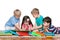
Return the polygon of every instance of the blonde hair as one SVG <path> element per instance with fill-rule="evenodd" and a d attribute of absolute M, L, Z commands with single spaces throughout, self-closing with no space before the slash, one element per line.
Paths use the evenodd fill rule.
<path fill-rule="evenodd" d="M 22 12 L 18 9 L 17 9 L 13 11 L 15 12 L 14 13 L 17 11 L 18 11 Z"/>
<path fill-rule="evenodd" d="M 31 14 L 34 10 L 38 11 L 38 15 L 39 13 L 39 9 L 38 8 L 34 8 L 31 12 Z"/>
<path fill-rule="evenodd" d="M 15 16 L 20 16 L 21 14 L 21 12 L 19 9 L 15 9 L 17 10 L 14 10 L 14 17 Z M 17 13 L 15 13 L 16 12 L 19 11 L 20 13 L 20 14 L 17 15 Z"/>

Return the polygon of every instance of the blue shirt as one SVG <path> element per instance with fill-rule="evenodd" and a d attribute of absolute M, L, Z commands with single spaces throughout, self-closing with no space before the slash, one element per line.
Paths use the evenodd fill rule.
<path fill-rule="evenodd" d="M 48 29 L 49 32 L 56 34 L 57 32 L 57 30 L 55 26 L 51 25 L 50 25 Z M 44 25 L 43 27 L 43 32 L 44 30 Z"/>
<path fill-rule="evenodd" d="M 40 15 L 39 17 L 35 19 L 36 21 L 36 25 L 39 26 L 43 24 L 43 16 Z"/>
<path fill-rule="evenodd" d="M 14 27 L 16 23 L 17 23 L 21 20 L 20 19 L 15 17 L 16 16 L 12 16 L 7 22 L 5 25 L 6 26 Z"/>

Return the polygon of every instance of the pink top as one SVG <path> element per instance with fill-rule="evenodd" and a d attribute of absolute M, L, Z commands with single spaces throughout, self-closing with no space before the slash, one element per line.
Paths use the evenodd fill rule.
<path fill-rule="evenodd" d="M 23 29 L 28 30 L 32 28 L 32 24 L 28 25 L 28 26 L 24 24 L 22 25 L 22 29 L 25 28 Z"/>

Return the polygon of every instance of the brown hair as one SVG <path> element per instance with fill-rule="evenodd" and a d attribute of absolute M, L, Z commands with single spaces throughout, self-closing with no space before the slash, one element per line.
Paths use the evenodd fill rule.
<path fill-rule="evenodd" d="M 18 9 L 14 10 L 14 12 L 15 14 L 15 11 L 19 11 L 22 12 Z"/>
<path fill-rule="evenodd" d="M 38 8 L 34 8 L 31 12 L 31 14 L 34 10 L 38 11 L 38 15 L 39 13 L 39 9 Z"/>
<path fill-rule="evenodd" d="M 50 23 L 51 26 L 52 19 L 51 18 L 47 16 L 47 17 L 44 18 L 43 21 L 44 22 Z"/>

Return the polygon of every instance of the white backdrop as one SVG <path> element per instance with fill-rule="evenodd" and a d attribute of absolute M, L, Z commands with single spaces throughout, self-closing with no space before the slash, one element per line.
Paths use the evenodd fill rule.
<path fill-rule="evenodd" d="M 22 13 L 21 18 L 20 18 L 22 22 L 22 17 L 25 15 L 29 15 L 34 25 L 35 20 L 34 22 L 34 19 L 31 14 L 31 10 L 34 8 L 38 8 L 40 10 L 40 14 L 44 16 L 45 17 L 46 16 L 50 16 L 52 19 L 52 24 L 56 26 L 57 27 L 59 27 L 60 25 L 59 21 L 60 23 L 60 19 L 59 16 L 60 18 L 59 12 L 60 14 L 60 1 L 58 0 L 0 0 L 0 30 L 4 30 L 5 29 L 4 26 L 6 22 L 6 20 L 7 22 L 9 18 L 13 15 L 13 11 L 16 9 L 20 9 Z"/>

